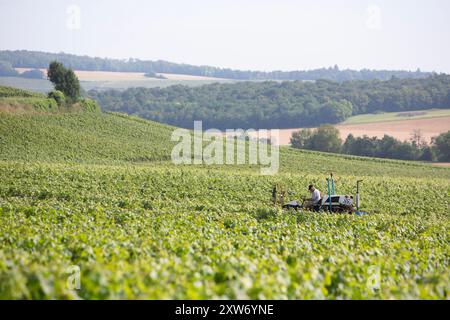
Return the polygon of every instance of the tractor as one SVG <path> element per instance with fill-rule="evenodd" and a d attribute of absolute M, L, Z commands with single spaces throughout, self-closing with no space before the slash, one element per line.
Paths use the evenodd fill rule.
<path fill-rule="evenodd" d="M 356 195 L 355 199 L 352 195 L 341 195 L 335 193 L 335 184 L 332 172 L 327 180 L 327 194 L 322 195 L 321 200 L 316 204 L 307 204 L 308 199 L 303 198 L 302 201 L 292 201 L 285 203 L 281 203 L 283 209 L 308 210 L 319 212 L 344 213 L 362 215 L 368 213 L 359 210 L 360 204 L 360 184 L 363 180 L 358 180 L 356 184 Z M 277 195 L 277 190 L 281 190 L 284 194 L 276 200 L 284 200 L 287 190 L 279 188 L 277 184 L 272 191 L 272 196 Z M 275 205 L 279 202 L 275 200 Z"/>

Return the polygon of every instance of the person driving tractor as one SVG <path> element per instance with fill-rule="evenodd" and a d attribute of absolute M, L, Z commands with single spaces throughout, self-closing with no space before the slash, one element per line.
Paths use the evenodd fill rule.
<path fill-rule="evenodd" d="M 315 209 L 320 202 L 321 200 L 321 192 L 317 189 L 312 184 L 308 186 L 308 189 L 311 194 L 311 198 L 307 200 L 307 201 L 305 204 L 305 208 L 308 209 Z"/>

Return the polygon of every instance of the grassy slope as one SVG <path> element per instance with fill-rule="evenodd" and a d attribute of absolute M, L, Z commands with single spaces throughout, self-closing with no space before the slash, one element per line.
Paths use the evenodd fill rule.
<path fill-rule="evenodd" d="M 10 114 L 0 115 L 0 159 L 8 159 L 40 161 L 64 161 L 105 163 L 109 162 L 124 161 L 165 160 L 170 159 L 171 144 L 165 143 L 169 140 L 172 129 L 168 126 L 154 123 L 133 120 L 129 117 L 110 114 L 68 114 L 48 115 L 42 114 L 34 115 L 26 114 L 22 115 Z"/>
<path fill-rule="evenodd" d="M 0 298 L 326 298 L 448 298 L 448 238 L 449 218 L 444 196 L 450 192 L 450 169 L 407 162 L 341 156 L 282 148 L 281 153 L 281 173 L 275 176 L 260 176 L 257 168 L 246 166 L 174 166 L 168 161 L 172 144 L 169 139 L 173 128 L 152 122 L 113 114 L 20 115 L 0 114 Z M 333 215 L 281 213 L 270 205 L 270 188 L 275 183 L 281 183 L 289 189 L 289 198 L 294 199 L 306 194 L 305 189 L 311 181 L 324 190 L 324 176 L 331 170 L 336 171 L 338 192 L 353 193 L 356 179 L 363 178 L 363 207 L 372 214 L 365 217 Z M 67 269 L 70 265 L 80 265 L 82 289 L 76 292 L 66 289 Z M 366 282 L 371 265 L 380 268 L 381 288 L 375 292 L 368 289 Z"/>
<path fill-rule="evenodd" d="M 377 114 L 368 114 L 353 116 L 349 118 L 340 124 L 352 124 L 371 123 L 376 122 L 397 121 L 417 119 L 423 119 L 441 117 L 450 117 L 450 109 L 429 109 L 427 110 L 422 110 L 402 112 L 389 112 Z M 407 115 L 413 113 L 419 113 L 416 115 L 408 116 Z M 399 115 L 403 114 L 407 116 L 399 116 Z M 423 112 L 425 114 L 419 114 Z"/>
<path fill-rule="evenodd" d="M 169 140 L 174 127 L 123 115 L 102 113 L 104 114 L 60 114 L 56 115 L 36 114 L 31 115 L 0 114 L 0 160 L 20 160 L 60 162 L 64 161 L 109 164 L 128 162 L 133 163 L 146 163 L 146 161 L 169 161 L 172 147 L 176 144 Z M 280 152 L 281 171 L 294 174 L 316 173 L 325 174 L 331 171 L 341 174 L 347 174 L 365 176 L 379 175 L 381 171 L 391 176 L 422 177 L 443 177 L 450 178 L 450 170 L 412 162 L 339 155 L 297 150 L 283 147 Z M 243 170 L 249 166 L 243 166 Z"/>
<path fill-rule="evenodd" d="M 0 86 L 0 112 L 12 112 L 14 113 L 21 112 L 37 111 L 42 112 L 55 112 L 58 110 L 58 106 L 55 100 L 48 98 L 43 94 L 35 92 L 24 90 L 18 88 L 10 87 Z"/>

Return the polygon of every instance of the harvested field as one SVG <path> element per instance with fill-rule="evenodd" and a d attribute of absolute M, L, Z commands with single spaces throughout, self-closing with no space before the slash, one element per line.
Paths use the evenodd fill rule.
<path fill-rule="evenodd" d="M 340 131 L 342 140 L 345 140 L 350 133 L 357 137 L 365 135 L 372 137 L 375 136 L 381 138 L 386 134 L 394 137 L 402 141 L 411 139 L 414 130 L 420 130 L 424 140 L 429 143 L 433 137 L 450 130 L 450 116 L 445 117 L 418 119 L 394 121 L 380 122 L 360 124 L 336 125 L 336 126 Z M 279 141 L 279 145 L 288 145 L 292 134 L 292 132 L 300 130 L 302 128 L 298 128 L 294 129 L 279 129 L 280 136 Z"/>
<path fill-rule="evenodd" d="M 75 74 L 76 74 L 80 81 L 126 81 L 149 80 L 159 81 L 168 80 L 191 80 L 195 81 L 200 80 L 225 80 L 225 79 L 209 77 L 201 76 L 196 76 L 180 74 L 175 74 L 157 73 L 163 76 L 167 79 L 161 79 L 145 77 L 143 72 L 123 72 L 101 71 L 87 71 L 75 70 Z M 33 69 L 31 68 L 14 68 L 20 73 Z M 47 71 L 45 68 L 40 69 L 45 75 Z"/>

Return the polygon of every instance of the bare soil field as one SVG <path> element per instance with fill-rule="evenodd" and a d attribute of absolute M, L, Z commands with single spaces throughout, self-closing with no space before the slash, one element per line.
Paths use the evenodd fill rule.
<path fill-rule="evenodd" d="M 355 136 L 364 136 L 362 135 L 375 136 L 381 139 L 386 134 L 391 135 L 400 140 L 410 140 L 414 130 L 420 130 L 425 141 L 430 142 L 432 137 L 437 136 L 442 133 L 450 130 L 450 117 L 438 117 L 440 118 L 417 119 L 406 120 L 364 124 L 344 125 L 335 126 L 340 130 L 342 139 L 344 139 L 351 133 Z"/>
<path fill-rule="evenodd" d="M 394 137 L 402 141 L 411 139 L 414 130 L 420 130 L 425 141 L 429 143 L 433 137 L 450 130 L 450 117 L 439 117 L 437 118 L 416 119 L 406 120 L 381 122 L 361 124 L 337 125 L 336 126 L 340 131 L 342 140 L 345 140 L 350 133 L 357 137 L 365 135 L 371 137 L 375 136 L 381 138 L 386 134 Z M 279 145 L 288 145 L 290 142 L 290 138 L 293 132 L 302 129 L 300 128 L 293 129 L 279 129 Z"/>
<path fill-rule="evenodd" d="M 434 166 L 443 167 L 449 167 L 450 169 L 450 162 L 439 162 L 437 163 L 433 163 Z"/>

